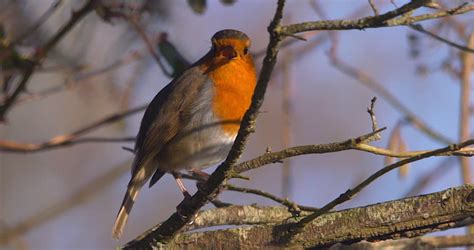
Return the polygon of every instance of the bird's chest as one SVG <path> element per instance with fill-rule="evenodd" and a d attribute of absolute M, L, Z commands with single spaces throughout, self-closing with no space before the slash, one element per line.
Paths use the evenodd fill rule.
<path fill-rule="evenodd" d="M 213 147 L 224 146 L 228 144 L 232 144 L 238 131 L 227 131 L 226 126 L 230 124 L 238 127 L 240 124 L 240 119 L 238 119 L 238 115 L 232 120 L 227 120 L 219 116 L 214 109 L 216 98 L 216 90 L 212 83 L 207 83 L 207 84 L 200 93 L 197 103 L 193 107 L 191 116 L 185 130 L 190 132 L 190 138 L 198 149 L 196 150 L 200 152 Z M 224 103 L 228 108 L 232 108 L 233 101 L 231 100 Z M 228 99 L 233 99 L 230 95 Z"/>
<path fill-rule="evenodd" d="M 236 134 L 238 131 L 240 126 L 240 122 L 250 105 L 255 85 L 255 73 L 253 68 L 246 64 L 232 62 L 227 65 L 216 70 L 210 73 L 209 76 L 212 82 L 213 94 L 211 110 L 217 119 L 223 122 L 223 131 L 230 134 Z"/>
<path fill-rule="evenodd" d="M 226 157 L 236 137 L 236 133 L 225 131 L 224 127 L 227 123 L 217 116 L 213 110 L 215 91 L 212 82 L 208 81 L 202 88 L 196 96 L 196 99 L 189 109 L 180 114 L 184 126 L 171 142 L 167 144 L 162 154 L 161 163 L 162 168 L 173 169 L 196 169 L 203 168 L 221 161 Z"/>
<path fill-rule="evenodd" d="M 244 114 L 250 105 L 251 99 L 255 85 L 255 73 L 252 65 L 243 64 L 236 61 L 217 68 L 207 73 L 208 79 L 194 96 L 190 97 L 193 101 L 189 107 L 180 111 L 180 122 L 183 126 L 175 137 L 166 145 L 164 150 L 161 154 L 160 164 L 163 170 L 172 169 L 181 169 L 185 168 L 190 169 L 203 168 L 217 163 L 225 159 L 234 141 L 240 127 L 240 123 Z"/>

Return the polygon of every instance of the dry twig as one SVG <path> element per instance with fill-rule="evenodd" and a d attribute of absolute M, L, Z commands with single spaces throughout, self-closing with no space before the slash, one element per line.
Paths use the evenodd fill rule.
<path fill-rule="evenodd" d="M 336 206 L 350 199 L 375 180 L 387 173 L 397 168 L 412 162 L 416 161 L 436 155 L 448 152 L 453 152 L 458 150 L 464 147 L 474 144 L 474 140 L 469 140 L 459 144 L 455 144 L 442 148 L 434 150 L 396 162 L 396 163 L 386 166 L 373 174 L 352 189 L 348 190 L 335 199 L 328 203 L 320 209 L 312 214 L 307 216 L 300 221 L 296 224 L 294 232 L 298 233 L 308 224 L 323 214 L 328 212 Z"/>
<path fill-rule="evenodd" d="M 99 120 L 67 134 L 59 135 L 45 142 L 36 144 L 34 143 L 21 143 L 5 140 L 0 140 L 0 151 L 19 153 L 31 153 L 63 147 L 81 143 L 92 142 L 132 142 L 136 139 L 133 137 L 111 138 L 91 137 L 80 138 L 83 134 L 89 133 L 105 125 L 119 121 L 125 117 L 129 116 L 142 111 L 146 109 L 147 105 L 142 105 L 129 110 L 123 111 L 110 115 Z"/>
<path fill-rule="evenodd" d="M 89 13 L 94 9 L 95 1 L 93 0 L 88 0 L 82 8 L 75 12 L 73 12 L 71 17 L 68 22 L 65 23 L 54 36 L 53 36 L 39 49 L 37 51 L 30 63 L 25 67 L 23 75 L 13 93 L 5 98 L 5 100 L 0 106 L 0 122 L 4 121 L 7 113 L 13 105 L 21 93 L 25 90 L 30 79 L 34 73 L 41 60 L 45 58 L 50 50 L 58 44 L 67 33 L 75 27 L 77 23 L 85 17 Z"/>

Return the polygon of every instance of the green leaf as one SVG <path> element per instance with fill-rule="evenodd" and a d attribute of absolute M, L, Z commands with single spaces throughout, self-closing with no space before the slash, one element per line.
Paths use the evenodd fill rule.
<path fill-rule="evenodd" d="M 167 36 L 168 35 L 164 34 L 160 37 L 160 41 L 158 45 L 158 48 L 161 55 L 171 67 L 173 70 L 172 77 L 176 77 L 178 76 L 185 70 L 190 66 L 190 64 L 182 55 L 176 48 L 174 45 L 167 40 Z"/>

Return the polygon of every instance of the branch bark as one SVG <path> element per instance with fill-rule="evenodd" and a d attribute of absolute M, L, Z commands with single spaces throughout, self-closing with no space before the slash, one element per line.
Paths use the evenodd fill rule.
<path fill-rule="evenodd" d="M 336 246 L 331 247 L 331 250 L 369 250 L 388 249 L 413 249 L 426 250 L 443 248 L 464 247 L 470 246 L 474 246 L 474 239 L 472 236 L 464 235 L 452 235 L 450 236 L 422 237 L 408 239 L 390 240 L 378 242 L 362 242 L 350 245 L 346 245 L 340 244 Z"/>
<path fill-rule="evenodd" d="M 310 224 L 288 247 L 299 248 L 312 248 L 328 247 L 337 243 L 350 244 L 365 240 L 370 242 L 402 237 L 415 237 L 431 232 L 459 227 L 474 223 L 474 185 L 466 185 L 448 189 L 440 192 L 351 209 L 326 214 Z M 270 223 L 263 225 L 225 229 L 213 231 L 186 233 L 179 234 L 172 242 L 165 246 L 170 249 L 198 249 L 214 248 L 221 249 L 244 248 L 264 248 L 281 246 L 281 233 L 285 233 L 292 220 L 289 213 L 278 213 L 280 217 L 289 217 L 279 223 L 275 224 Z M 219 217 L 213 217 L 220 225 L 231 224 L 237 218 L 241 218 L 240 214 L 248 215 L 245 211 L 246 207 L 231 207 L 207 212 L 208 216 L 215 213 Z M 272 211 L 276 208 L 271 207 L 260 210 L 250 206 L 247 210 L 264 215 L 266 210 Z M 152 247 L 161 247 L 158 243 Z M 196 222 L 200 220 L 198 215 Z"/>

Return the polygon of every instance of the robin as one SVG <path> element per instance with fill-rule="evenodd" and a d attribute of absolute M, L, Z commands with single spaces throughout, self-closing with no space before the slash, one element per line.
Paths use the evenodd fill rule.
<path fill-rule="evenodd" d="M 176 171 L 185 170 L 201 175 L 205 173 L 200 170 L 224 160 L 229 152 L 238 132 L 243 115 L 249 107 L 256 83 L 256 73 L 252 57 L 249 51 L 251 41 L 245 33 L 235 30 L 227 29 L 217 32 L 212 38 L 212 47 L 208 53 L 171 82 L 158 93 L 146 109 L 135 144 L 135 156 L 132 168 L 132 176 L 113 228 L 113 237 L 118 239 L 121 235 L 132 207 L 142 186 L 150 179 L 149 187 L 153 186 L 165 173 L 173 174 L 180 190 L 188 198 L 189 194 L 178 176 Z"/>

